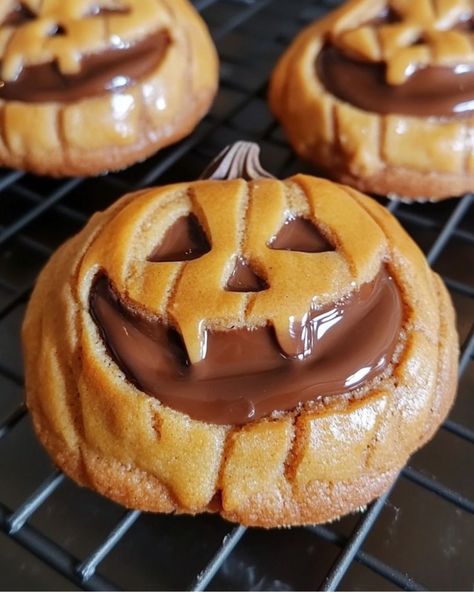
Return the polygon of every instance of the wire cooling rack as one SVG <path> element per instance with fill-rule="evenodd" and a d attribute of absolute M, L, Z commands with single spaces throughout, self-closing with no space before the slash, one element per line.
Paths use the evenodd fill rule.
<path fill-rule="evenodd" d="M 229 143 L 243 138 L 260 142 L 264 166 L 280 177 L 299 171 L 312 171 L 295 158 L 266 105 L 267 80 L 276 59 L 300 28 L 339 3 L 331 0 L 197 0 L 195 4 L 209 25 L 221 57 L 221 90 L 212 110 L 193 135 L 146 162 L 121 173 L 94 179 L 51 180 L 4 170 L 0 179 L 0 589 L 275 589 L 474 589 L 474 363 L 473 301 L 474 295 L 474 201 L 471 195 L 434 205 L 405 205 L 393 202 L 386 204 L 425 251 L 432 266 L 444 277 L 455 303 L 462 346 L 459 393 L 455 407 L 433 442 L 412 458 L 391 491 L 363 511 L 330 525 L 269 531 L 234 526 L 213 515 L 190 517 L 145 515 L 124 509 L 74 484 L 52 466 L 33 435 L 23 401 L 19 331 L 24 309 L 37 273 L 56 247 L 83 226 L 94 210 L 103 209 L 124 193 L 151 184 L 196 178 L 212 156 Z"/>

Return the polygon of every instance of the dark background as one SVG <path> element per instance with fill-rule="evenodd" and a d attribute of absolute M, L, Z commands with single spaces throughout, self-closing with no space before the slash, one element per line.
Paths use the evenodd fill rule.
<path fill-rule="evenodd" d="M 0 178 L 0 589 L 69 589 L 86 588 L 181 589 L 186 588 L 282 590 L 326 588 L 390 590 L 399 589 L 474 589 L 474 340 L 472 330 L 474 311 L 474 202 L 470 196 L 434 205 L 389 205 L 428 256 L 434 268 L 448 283 L 457 311 L 460 336 L 463 345 L 462 372 L 458 397 L 449 419 L 432 442 L 413 457 L 390 494 L 361 514 L 350 516 L 328 526 L 267 531 L 235 527 L 216 516 L 183 517 L 132 514 L 89 491 L 81 489 L 55 470 L 33 435 L 30 420 L 23 407 L 22 369 L 19 335 L 23 312 L 35 277 L 53 250 L 70 235 L 77 232 L 94 211 L 105 208 L 123 193 L 143 185 L 196 178 L 210 159 L 227 144 L 243 138 L 261 142 L 263 166 L 281 178 L 297 171 L 313 171 L 294 157 L 266 104 L 267 80 L 277 57 L 301 28 L 339 3 L 331 0 L 203 0 L 195 2 L 209 25 L 221 57 L 221 90 L 212 110 L 191 137 L 125 172 L 91 180 L 51 180 L 3 170 Z"/>

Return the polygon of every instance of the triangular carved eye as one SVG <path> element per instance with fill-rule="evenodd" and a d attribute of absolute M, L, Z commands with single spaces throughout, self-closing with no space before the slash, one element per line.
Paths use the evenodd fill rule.
<path fill-rule="evenodd" d="M 304 252 L 311 253 L 318 253 L 330 251 L 334 251 L 334 247 L 330 244 L 317 228 L 311 221 L 301 217 L 287 219 L 284 224 L 275 237 L 273 237 L 269 243 L 269 247 L 276 250 L 283 250 Z"/>
<path fill-rule="evenodd" d="M 236 261 L 235 266 L 229 278 L 225 287 L 225 291 L 240 292 L 259 292 L 267 289 L 268 285 L 264 279 L 260 277 L 257 273 L 243 257 L 238 257 Z"/>
<path fill-rule="evenodd" d="M 8 14 L 7 15 L 2 24 L 4 26 L 11 26 L 18 27 L 23 24 L 30 21 L 35 20 L 37 17 L 35 13 L 28 7 L 21 2 L 17 7 Z"/>
<path fill-rule="evenodd" d="M 389 7 L 384 10 L 383 17 L 384 21 L 388 24 L 393 24 L 402 22 L 402 19 L 399 13 L 395 11 L 392 7 Z"/>
<path fill-rule="evenodd" d="M 166 232 L 161 242 L 154 250 L 148 258 L 149 262 L 178 262 L 187 261 L 199 258 L 211 250 L 211 247 L 206 235 L 197 218 L 193 214 L 189 214 L 178 219 Z"/>

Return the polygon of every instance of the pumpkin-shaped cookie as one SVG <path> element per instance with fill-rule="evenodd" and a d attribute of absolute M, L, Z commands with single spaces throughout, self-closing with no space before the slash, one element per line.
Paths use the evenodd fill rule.
<path fill-rule="evenodd" d="M 355 190 L 313 177 L 300 175 L 281 181 L 264 172 L 256 160 L 257 146 L 240 143 L 226 150 L 199 181 L 149 189 L 124 197 L 107 210 L 94 216 L 85 229 L 56 252 L 41 274 L 28 308 L 23 331 L 28 401 L 36 431 L 56 463 L 72 478 L 130 507 L 162 512 L 218 511 L 226 518 L 246 524 L 270 526 L 323 522 L 361 506 L 385 491 L 412 452 L 431 437 L 450 407 L 456 386 L 457 344 L 452 305 L 443 283 L 429 268 L 422 254 L 388 211 Z"/>
<path fill-rule="evenodd" d="M 0 164 L 25 169 L 41 174 L 60 175 L 91 175 L 125 167 L 180 139 L 191 131 L 207 111 L 216 91 L 218 77 L 216 52 L 203 22 L 187 0 L 4 0 L 0 5 L 0 108 L 2 115 L 2 130 L 0 144 Z"/>
<path fill-rule="evenodd" d="M 336 179 L 366 191 L 402 197 L 406 200 L 438 200 L 474 190 L 474 53 L 472 38 L 473 4 L 464 0 L 433 1 L 427 0 L 351 0 L 339 9 L 311 25 L 297 37 L 280 61 L 273 74 L 270 93 L 270 105 L 281 122 L 295 150 L 303 157 L 323 168 Z"/>

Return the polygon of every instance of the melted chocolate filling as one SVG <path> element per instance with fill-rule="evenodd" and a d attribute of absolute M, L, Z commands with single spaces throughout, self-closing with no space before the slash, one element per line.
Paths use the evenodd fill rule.
<path fill-rule="evenodd" d="M 16 8 L 9 13 L 3 21 L 2 24 L 4 26 L 13 26 L 17 27 L 21 25 L 36 19 L 36 16 L 29 8 L 22 4 L 18 4 Z"/>
<path fill-rule="evenodd" d="M 155 70 L 161 62 L 172 39 L 166 31 L 159 31 L 132 45 L 112 48 L 99 53 L 82 56 L 80 73 L 72 75 L 66 75 L 61 73 L 56 62 L 25 67 L 15 81 L 0 81 L 0 99 L 33 103 L 50 102 L 69 102 L 109 92 L 119 91 L 132 85 Z"/>
<path fill-rule="evenodd" d="M 153 251 L 147 261 L 154 262 L 172 262 L 187 261 L 199 258 L 210 251 L 211 247 L 205 233 L 196 217 L 192 214 L 180 217 L 166 232 L 160 243 Z"/>
<path fill-rule="evenodd" d="M 321 51 L 316 62 L 317 76 L 329 92 L 338 98 L 363 110 L 383 114 L 395 114 L 426 117 L 430 116 L 447 117 L 471 115 L 474 111 L 474 64 L 461 64 L 451 67 L 428 66 L 418 69 L 402 85 L 391 85 L 386 82 L 386 66 L 382 63 L 370 63 L 349 57 L 336 47 L 327 44 Z"/>
<path fill-rule="evenodd" d="M 235 266 L 226 284 L 225 288 L 227 291 L 240 292 L 259 292 L 267 289 L 268 285 L 264 279 L 258 275 L 258 274 L 242 256 L 237 257 Z"/>
<path fill-rule="evenodd" d="M 277 250 L 284 250 L 313 253 L 332 251 L 335 250 L 312 223 L 311 221 L 300 217 L 287 219 L 277 234 L 269 244 L 270 248 Z"/>
<path fill-rule="evenodd" d="M 399 290 L 387 271 L 383 269 L 374 280 L 342 300 L 319 309 L 311 309 L 301 322 L 294 321 L 289 328 L 289 335 L 295 355 L 290 357 L 280 345 L 271 326 L 254 329 L 231 329 L 227 331 L 204 330 L 202 337 L 205 353 L 203 359 L 197 364 L 190 364 L 184 343 L 176 330 L 165 325 L 160 319 L 146 317 L 118 296 L 107 277 L 99 275 L 90 292 L 90 312 L 114 361 L 131 381 L 142 391 L 158 399 L 163 403 L 196 419 L 218 424 L 243 424 L 281 410 L 289 410 L 307 402 L 353 390 L 383 372 L 393 356 L 403 318 L 403 306 Z"/>

